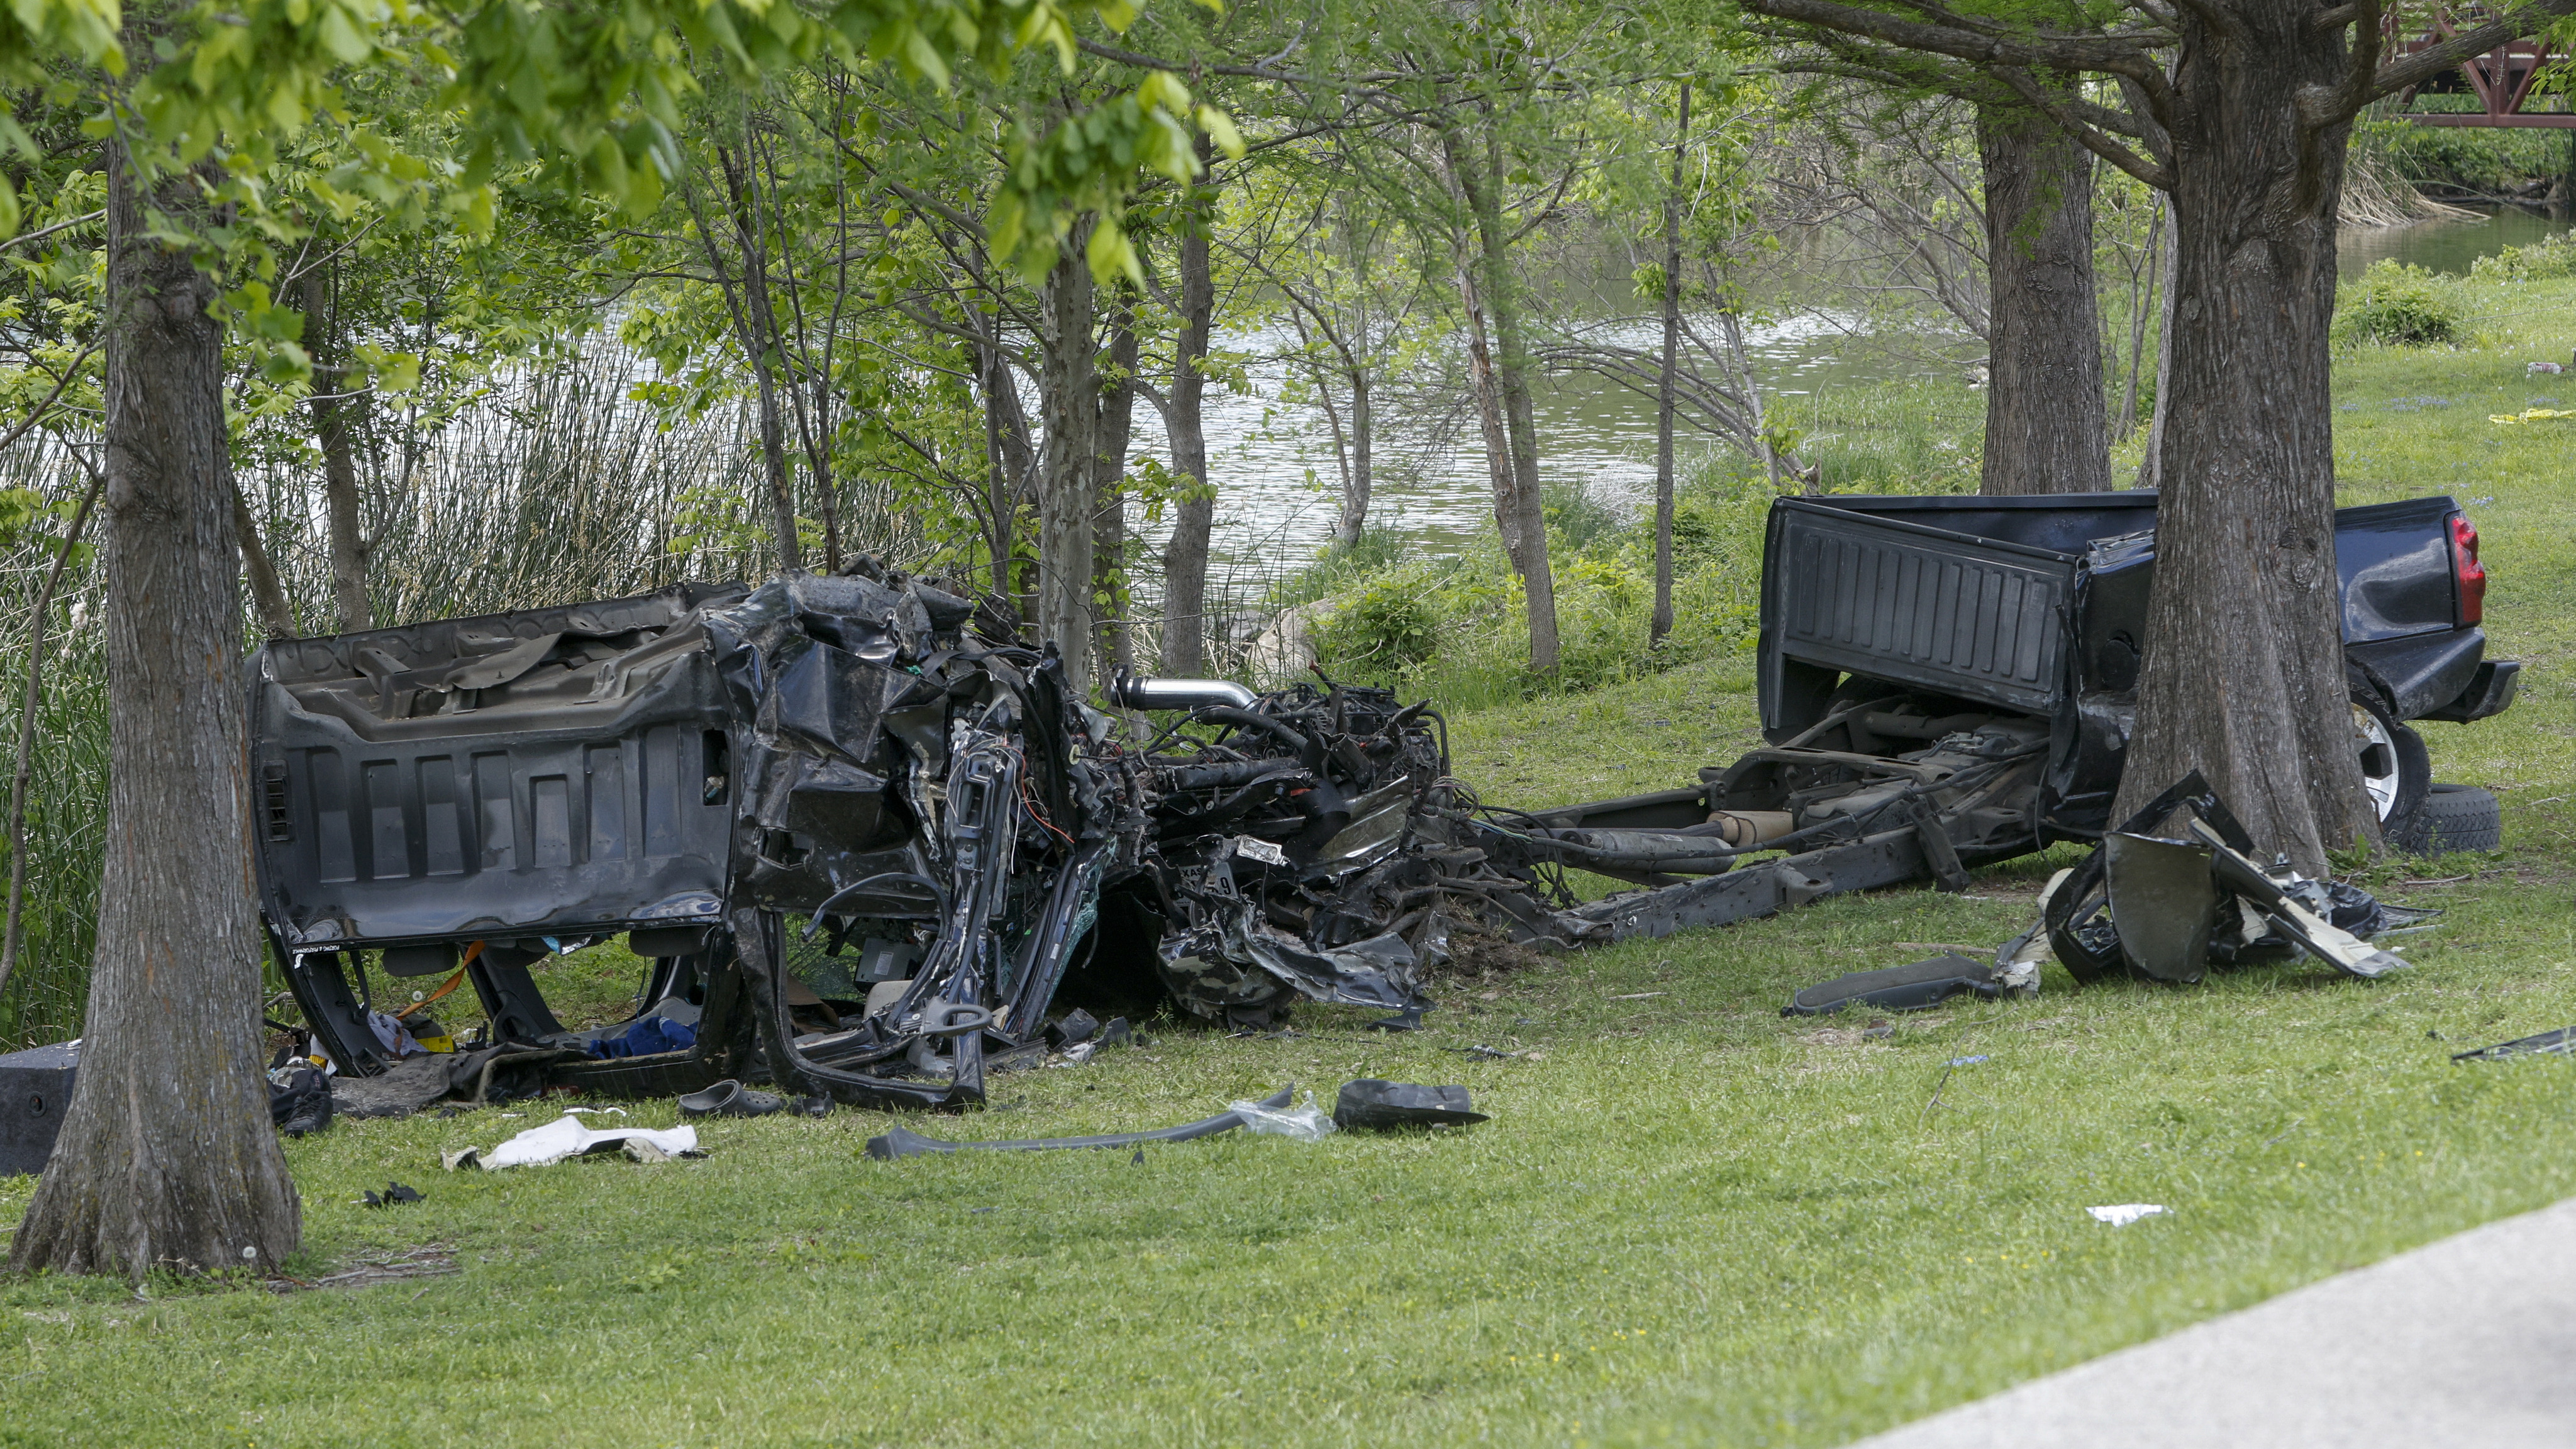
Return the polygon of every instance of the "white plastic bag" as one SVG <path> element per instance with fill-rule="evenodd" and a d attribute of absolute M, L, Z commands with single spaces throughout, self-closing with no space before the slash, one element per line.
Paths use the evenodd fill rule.
<path fill-rule="evenodd" d="M 598 1132 L 585 1128 L 578 1117 L 567 1115 L 543 1126 L 526 1130 L 488 1152 L 475 1154 L 474 1164 L 488 1171 L 512 1167 L 549 1165 L 586 1152 L 602 1143 L 646 1143 L 669 1157 L 696 1149 L 696 1132 L 691 1124 L 663 1130 L 622 1127 Z M 464 1153 L 445 1160 L 452 1170 L 466 1165 Z"/>
<path fill-rule="evenodd" d="M 1314 1142 L 1335 1131 L 1336 1127 L 1329 1115 L 1316 1105 L 1313 1092 L 1309 1091 L 1298 1105 L 1281 1108 L 1268 1107 L 1257 1101 L 1236 1101 L 1228 1104 L 1229 1110 L 1241 1117 L 1246 1130 L 1257 1133 L 1281 1135 L 1298 1141 Z"/>

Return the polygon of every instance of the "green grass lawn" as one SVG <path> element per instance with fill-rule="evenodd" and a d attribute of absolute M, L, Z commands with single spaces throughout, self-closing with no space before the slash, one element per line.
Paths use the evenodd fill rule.
<path fill-rule="evenodd" d="M 2417 970 L 2369 985 L 2305 964 L 2234 972 L 2198 989 L 2076 988 L 2052 966 L 2040 1000 L 1895 1018 L 1784 1022 L 1776 1008 L 1797 985 L 1925 954 L 1917 943 L 1993 943 L 2024 925 L 2046 859 L 1986 870 L 1965 898 L 1903 891 L 1446 984 L 1429 1032 L 1391 1039 L 1361 1032 L 1362 1013 L 1304 1008 L 1291 1036 L 1237 1040 L 1165 1024 L 1151 1049 L 996 1080 L 994 1112 L 910 1125 L 960 1137 L 1107 1131 L 1184 1121 L 1294 1080 L 1324 1096 L 1354 1075 L 1467 1084 L 1494 1121 L 1462 1132 L 1302 1143 L 1242 1135 L 1127 1152 L 869 1162 L 861 1145 L 896 1119 L 869 1113 L 707 1125 L 707 1161 L 444 1175 L 436 1154 L 546 1121 L 550 1108 L 347 1124 L 287 1149 L 306 1202 L 307 1277 L 410 1256 L 453 1262 L 453 1274 L 304 1292 L 40 1280 L 0 1283 L 0 1443 L 725 1445 L 1689 1443 L 1834 1444 L 2576 1190 L 2576 1060 L 2455 1067 L 2450 1051 L 2574 1022 L 2576 722 L 2567 669 L 2576 568 L 2568 504 L 2576 428 L 2493 427 L 2486 416 L 2576 394 L 2576 378 L 2525 378 L 2524 362 L 2576 346 L 2576 285 L 2523 288 L 2516 330 L 2458 352 L 2358 353 L 2341 364 L 2337 429 L 2350 502 L 2447 491 L 2469 503 L 2486 542 L 2494 650 L 2529 662 L 2522 703 L 2501 721 L 2426 728 L 2439 778 L 2489 785 L 2507 801 L 2506 852 L 2367 868 L 2373 890 L 2447 909 L 2437 930 L 2404 938 Z M 1454 719 L 1459 772 L 1497 800 L 1546 804 L 1681 783 L 1753 741 L 1750 671 L 1734 663 Z M 2173 1213 L 2113 1230 L 2085 1207 L 2160 1202 Z M 352 1205 L 394 1176 L 428 1198 L 381 1212 Z M 16 1218 L 33 1181 L 0 1179 L 0 1223 Z M 674 1108 L 650 1102 L 629 1120 L 667 1126 Z"/>

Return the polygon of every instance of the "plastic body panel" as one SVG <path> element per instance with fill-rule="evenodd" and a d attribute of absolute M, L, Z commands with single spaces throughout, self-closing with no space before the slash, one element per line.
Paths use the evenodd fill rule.
<path fill-rule="evenodd" d="M 78 1052 L 77 1043 L 64 1043 L 0 1055 L 0 1176 L 41 1173 L 51 1153 L 75 1082 Z"/>
<path fill-rule="evenodd" d="M 685 586 L 640 598 L 267 645 L 251 663 L 257 851 L 263 908 L 287 951 L 424 941 L 536 939 L 717 919 L 726 885 L 731 802 L 732 712 L 704 643 L 670 631 L 696 604 L 729 591 Z M 602 656 L 646 642 L 670 646 L 613 678 L 567 666 L 593 639 Z"/>

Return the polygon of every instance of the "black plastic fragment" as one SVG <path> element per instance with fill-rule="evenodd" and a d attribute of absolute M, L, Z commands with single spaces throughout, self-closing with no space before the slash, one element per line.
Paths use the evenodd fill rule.
<path fill-rule="evenodd" d="M 1455 1085 L 1432 1086 L 1373 1079 L 1359 1079 L 1345 1083 L 1339 1091 L 1333 1111 L 1334 1124 L 1345 1129 L 1383 1130 L 1410 1127 L 1466 1125 L 1490 1120 L 1488 1115 L 1474 1111 L 1466 1087 Z"/>
<path fill-rule="evenodd" d="M 1149 1142 L 1180 1142 L 1218 1134 L 1243 1126 L 1240 1114 L 1230 1111 L 1209 1118 L 1154 1131 L 1081 1137 L 958 1142 L 932 1138 L 899 1127 L 867 1141 L 866 1155 L 881 1160 L 973 1150 L 996 1151 L 1026 1151 L 1089 1148 L 1121 1148 Z M 1259 1102 L 1263 1107 L 1282 1108 L 1291 1105 L 1294 1084 Z"/>
<path fill-rule="evenodd" d="M 2501 1060 L 2524 1055 L 2576 1055 L 2576 1027 L 2567 1027 L 2452 1055 L 2455 1062 Z"/>
<path fill-rule="evenodd" d="M 1926 1009 L 1959 994 L 1970 993 L 1990 1000 L 2004 993 L 1991 961 L 1980 961 L 1954 953 L 1945 954 L 1899 967 L 1852 973 L 1800 990 L 1782 1010 L 1782 1016 L 1828 1015 L 1856 1002 L 1888 1010 Z"/>

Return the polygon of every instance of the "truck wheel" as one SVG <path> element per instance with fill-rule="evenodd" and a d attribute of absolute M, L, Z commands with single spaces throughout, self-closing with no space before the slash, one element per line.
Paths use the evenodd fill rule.
<path fill-rule="evenodd" d="M 2434 783 L 2413 815 L 2392 824 L 2388 832 L 2390 843 L 2412 854 L 2431 855 L 2449 851 L 2479 851 L 2495 849 L 2501 842 L 2501 814 L 2499 801 L 2488 791 L 2469 785 Z"/>
<path fill-rule="evenodd" d="M 2431 786 L 2429 756 L 2419 734 L 2395 719 L 2374 689 L 2356 685 L 2353 691 L 2352 713 L 2355 739 L 2364 785 L 2376 817 L 2386 829 L 2413 816 Z"/>

